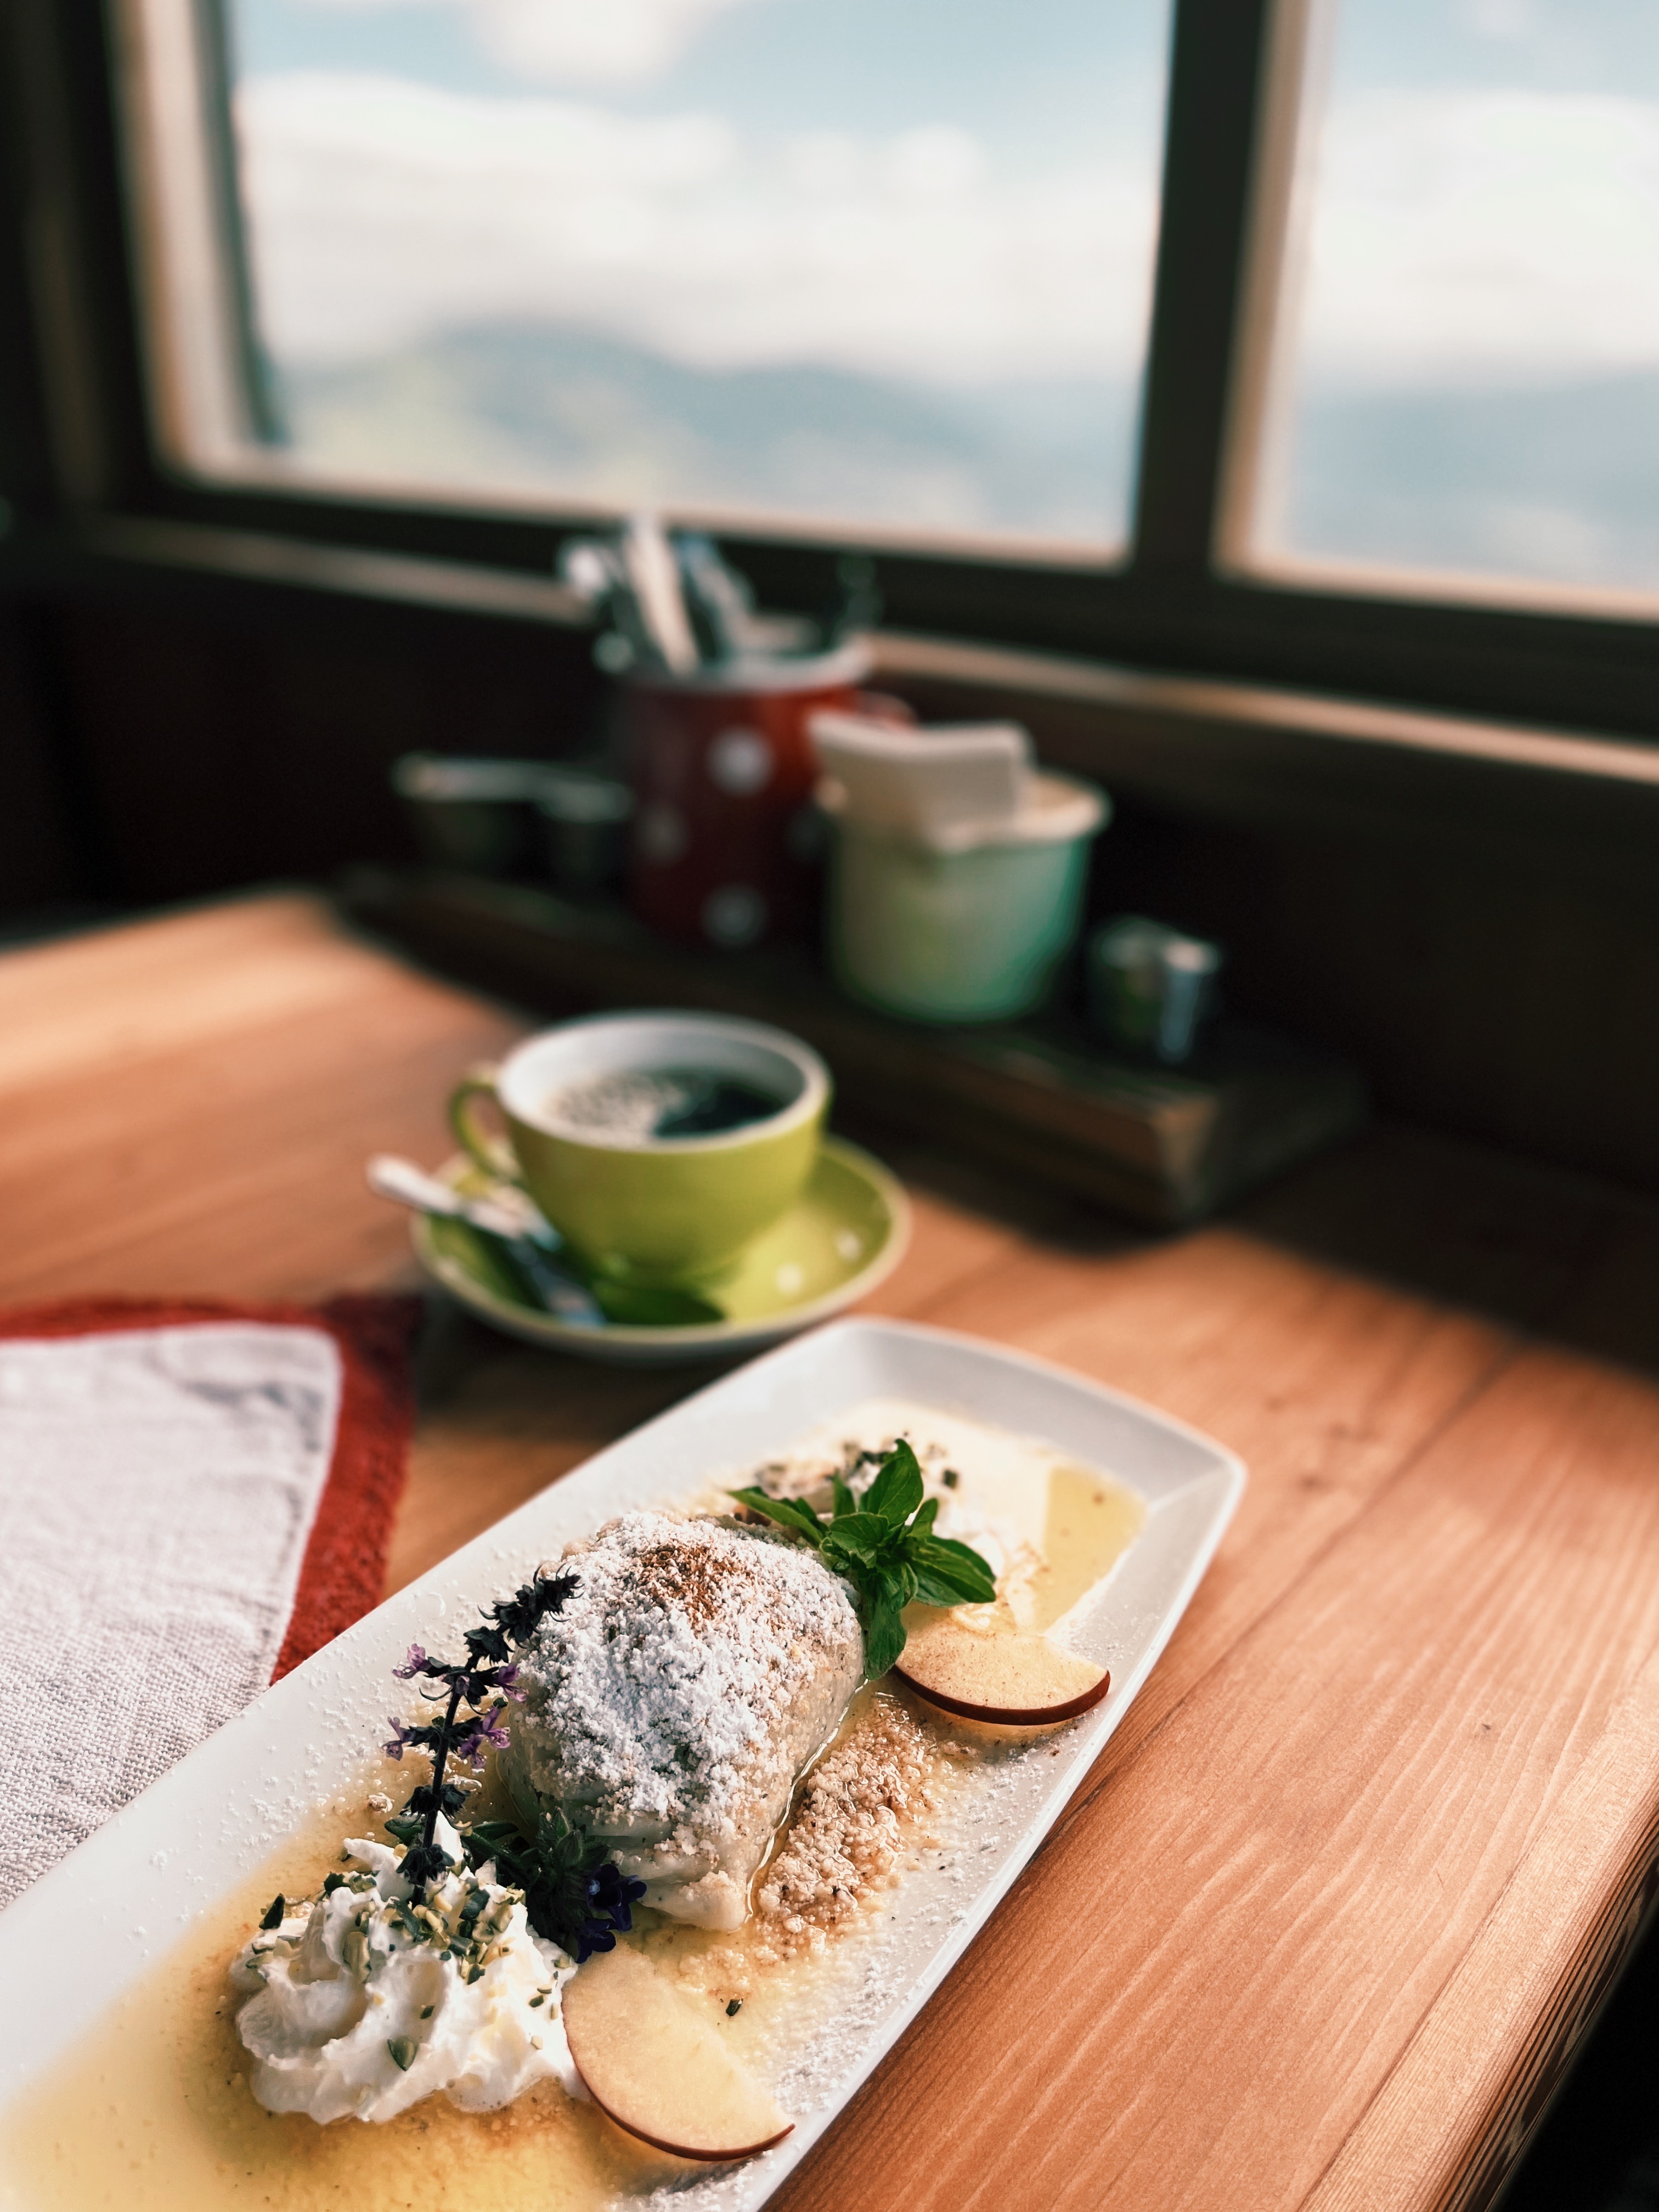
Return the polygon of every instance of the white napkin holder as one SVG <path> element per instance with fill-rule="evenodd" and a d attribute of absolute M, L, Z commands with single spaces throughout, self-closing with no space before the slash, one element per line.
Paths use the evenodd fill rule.
<path fill-rule="evenodd" d="M 808 732 L 821 769 L 842 790 L 842 811 L 865 830 L 904 834 L 939 849 L 957 848 L 967 834 L 1007 825 L 1018 817 L 1027 802 L 1032 771 L 1032 742 L 1023 726 L 1012 722 L 915 727 L 844 711 L 822 708 L 809 718 Z"/>

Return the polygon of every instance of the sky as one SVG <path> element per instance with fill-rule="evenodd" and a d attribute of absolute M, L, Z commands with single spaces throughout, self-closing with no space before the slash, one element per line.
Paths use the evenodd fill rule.
<path fill-rule="evenodd" d="M 1303 376 L 1322 390 L 1431 390 L 1549 384 L 1659 364 L 1659 7 L 1638 0 L 1344 0 L 1336 23 L 1328 88 L 1313 154 L 1313 206 L 1299 332 Z"/>
<path fill-rule="evenodd" d="M 478 318 L 565 318 L 706 367 L 810 361 L 949 385 L 1029 375 L 1133 377 L 1144 343 L 1155 224 L 1168 22 L 1165 0 L 235 0 L 239 105 L 261 309 L 277 356 L 308 362 L 364 356 Z M 1314 211 L 1294 343 L 1301 375 L 1323 389 L 1543 382 L 1659 362 L 1659 9 L 1649 0 L 1340 0 L 1323 124 L 1313 142 Z"/>
<path fill-rule="evenodd" d="M 585 332 L 696 371 L 835 369 L 1002 413 L 994 419 L 1054 448 L 1030 520 L 1042 528 L 1066 467 L 1115 543 L 1127 527 L 1134 416 L 1151 301 L 1170 0 L 229 0 L 243 182 L 261 333 L 280 370 L 295 378 L 363 374 L 337 428 L 346 462 L 390 440 L 392 474 L 440 459 L 462 474 L 505 428 L 447 386 L 422 348 L 501 325 Z M 1618 398 L 1626 438 L 1646 420 L 1631 380 L 1659 370 L 1659 0 L 1329 0 L 1303 137 L 1300 245 L 1285 288 L 1259 542 L 1417 547 L 1425 559 L 1619 579 L 1646 505 L 1570 479 L 1528 487 L 1542 453 L 1596 446 L 1597 391 Z M 669 453 L 680 433 L 583 389 L 585 452 Z M 922 496 L 873 433 L 857 465 L 907 514 Z M 1436 498 L 1392 483 L 1385 447 L 1433 447 Z M 984 520 L 1000 507 L 965 461 L 945 507 Z M 1491 424 L 1483 473 L 1463 466 L 1479 425 Z M 852 445 L 822 463 L 838 481 L 854 469 Z M 658 498 L 684 491 L 667 460 Z"/>
<path fill-rule="evenodd" d="M 951 386 L 1013 376 L 1136 374 L 1150 295 L 1168 26 L 1162 0 L 240 0 L 235 16 L 239 118 L 260 312 L 278 357 L 312 362 L 362 356 L 471 320 L 540 315 L 607 331 L 702 367 L 813 362 Z"/>

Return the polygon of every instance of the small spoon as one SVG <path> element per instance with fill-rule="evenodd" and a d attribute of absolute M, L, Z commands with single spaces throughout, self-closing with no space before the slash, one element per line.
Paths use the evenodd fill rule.
<path fill-rule="evenodd" d="M 553 1263 L 550 1255 L 558 1243 L 557 1234 L 526 1198 L 520 1206 L 496 1200 L 469 1199 L 399 1156 L 375 1155 L 367 1164 L 367 1181 L 376 1194 L 419 1212 L 463 1220 L 484 1236 L 506 1247 L 510 1260 L 544 1308 L 571 1326 L 603 1328 L 606 1316 L 585 1285 L 574 1275 Z"/>

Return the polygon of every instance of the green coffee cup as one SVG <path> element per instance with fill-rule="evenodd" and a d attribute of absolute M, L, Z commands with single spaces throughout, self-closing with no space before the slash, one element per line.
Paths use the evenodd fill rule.
<path fill-rule="evenodd" d="M 457 1139 L 478 1166 L 520 1183 L 584 1261 L 619 1280 L 662 1285 L 714 1278 L 795 1202 L 811 1172 L 830 1098 L 830 1078 L 819 1057 L 799 1040 L 766 1025 L 710 1015 L 667 1012 L 588 1017 L 530 1037 L 497 1066 L 472 1069 L 453 1093 L 448 1113 Z M 660 1137 L 623 1133 L 575 1118 L 580 1105 L 606 1079 L 693 1072 L 776 1099 L 777 1110 L 714 1134 Z M 477 1104 L 493 1097 L 505 1125 L 506 1143 L 479 1124 Z"/>

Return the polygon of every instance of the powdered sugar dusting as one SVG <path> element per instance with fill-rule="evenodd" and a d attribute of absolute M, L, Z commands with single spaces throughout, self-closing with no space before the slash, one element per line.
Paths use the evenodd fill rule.
<path fill-rule="evenodd" d="M 514 1727 L 507 1771 L 544 1800 L 580 1811 L 595 1832 L 617 1843 L 618 1863 L 647 1882 L 647 1901 L 678 1917 L 711 1926 L 737 1926 L 747 1911 L 747 1883 L 787 1810 L 795 1775 L 835 1730 L 862 1676 L 863 1641 L 848 1589 L 813 1556 L 781 1535 L 723 1519 L 681 1520 L 643 1511 L 624 1516 L 565 1556 L 579 1578 L 576 1595 L 544 1624 L 525 1661 L 529 1699 Z"/>

